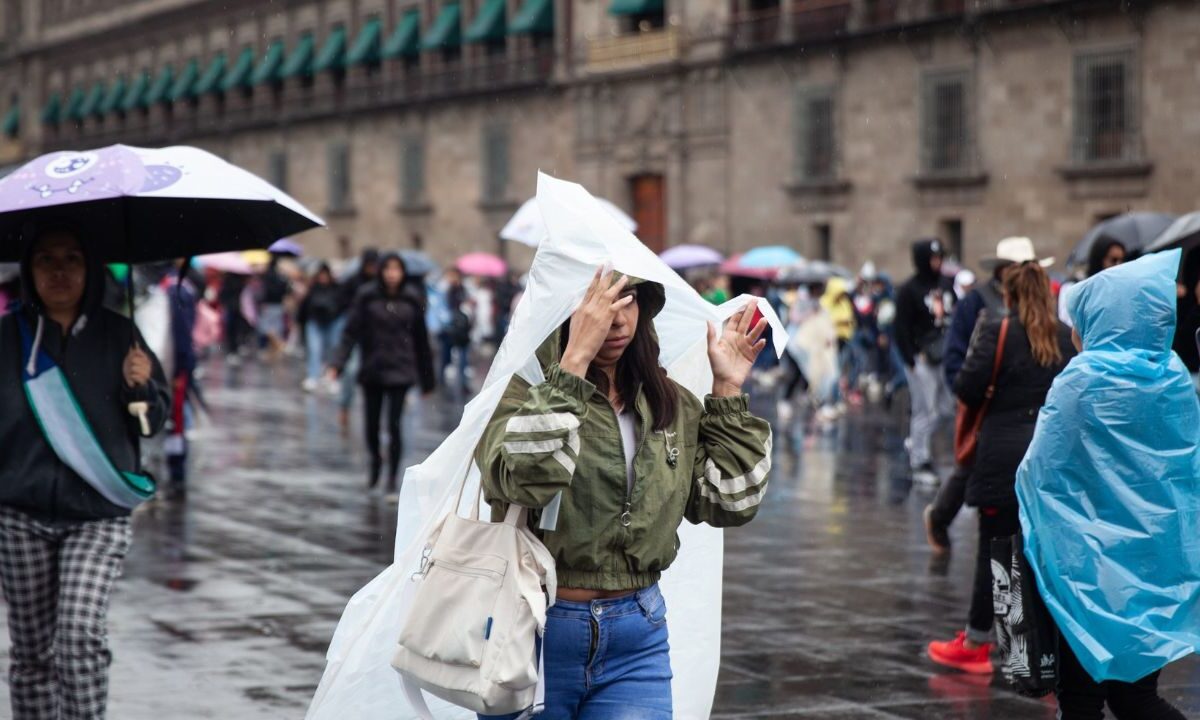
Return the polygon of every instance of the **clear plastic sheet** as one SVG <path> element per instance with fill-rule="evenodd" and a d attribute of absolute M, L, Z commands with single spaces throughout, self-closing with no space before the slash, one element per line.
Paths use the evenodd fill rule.
<path fill-rule="evenodd" d="M 416 585 L 408 580 L 419 565 L 421 548 L 434 524 L 454 506 L 460 478 L 467 477 L 466 490 L 457 512 L 465 515 L 476 496 L 480 474 L 471 457 L 486 425 L 514 373 L 536 382 L 541 375 L 535 356 L 536 348 L 575 310 L 597 267 L 608 261 L 618 271 L 664 285 L 667 303 L 656 321 L 663 364 L 674 379 L 699 397 L 710 391 L 712 378 L 707 358 L 706 323 L 719 323 L 753 299 L 772 326 L 775 353 L 782 354 L 788 335 L 768 302 L 743 296 L 716 308 L 707 302 L 612 217 L 580 186 L 539 174 L 537 200 L 550 237 L 540 245 L 528 278 L 528 285 L 481 392 L 466 406 L 461 424 L 423 463 L 406 470 L 399 505 L 394 563 L 352 597 L 344 612 L 327 653 L 327 667 L 307 714 L 308 720 L 400 720 L 414 717 L 390 661 Z M 709 717 L 720 660 L 721 588 L 723 545 L 721 530 L 684 523 L 680 528 L 681 551 L 661 582 L 669 613 L 675 718 L 698 720 Z M 472 718 L 473 714 L 426 696 L 437 718 Z"/>
<path fill-rule="evenodd" d="M 1196 650 L 1200 637 L 1200 406 L 1187 370 L 1170 348 L 1175 326 L 1176 284 L 1180 253 L 1176 251 L 1149 256 L 1099 274 L 1072 288 L 1066 302 L 1085 348 L 1057 378 L 1038 419 L 1036 434 L 1016 478 L 1027 555 L 1049 610 L 1085 669 L 1097 680 L 1134 681 Z"/>

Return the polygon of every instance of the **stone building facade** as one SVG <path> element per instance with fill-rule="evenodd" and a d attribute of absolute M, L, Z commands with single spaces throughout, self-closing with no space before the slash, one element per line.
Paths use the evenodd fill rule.
<path fill-rule="evenodd" d="M 1130 209 L 1189 212 L 1200 206 L 1200 1 L 1191 0 L 274 0 L 0 0 L 0 166 L 53 149 L 110 144 L 196 144 L 260 174 L 326 217 L 330 228 L 303 238 L 316 254 L 339 255 L 366 245 L 423 248 L 444 261 L 470 249 L 502 250 L 520 267 L 531 254 L 496 241 L 497 231 L 534 189 L 537 169 L 579 181 L 634 214 L 651 248 L 696 241 L 732 253 L 758 245 L 783 244 L 854 267 L 869 258 L 898 274 L 906 272 L 909 240 L 937 234 L 971 264 L 1008 234 L 1030 235 L 1046 253 L 1062 257 L 1095 221 Z"/>

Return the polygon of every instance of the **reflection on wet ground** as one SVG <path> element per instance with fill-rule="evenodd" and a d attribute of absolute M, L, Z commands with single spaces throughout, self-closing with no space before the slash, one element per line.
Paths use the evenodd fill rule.
<path fill-rule="evenodd" d="M 114 663 L 109 717 L 122 719 L 301 718 L 324 666 L 324 650 L 347 598 L 390 562 L 395 525 L 394 505 L 367 493 L 356 415 L 349 440 L 341 436 L 333 400 L 300 394 L 296 369 L 249 365 L 229 372 L 214 362 L 205 383 L 213 415 L 195 434 L 193 479 L 185 496 L 166 494 L 135 514 L 136 539 L 110 615 Z M 813 436 L 782 428 L 769 500 L 753 524 L 727 533 L 722 669 L 713 718 L 914 718 L 1046 720 L 1055 716 L 1052 703 L 1020 698 L 991 680 L 940 672 L 922 656 L 927 640 L 949 636 L 963 623 L 973 563 L 973 518 L 964 515 L 953 528 L 958 550 L 947 563 L 931 564 L 919 522 L 928 491 L 913 489 L 903 477 L 897 422 L 882 411 L 851 414 L 836 431 Z M 459 420 L 453 398 L 414 398 L 405 425 L 408 463 L 419 462 Z M 1163 691 L 1187 713 L 1200 711 L 1200 662 L 1186 659 L 1164 672 Z M 8 715 L 7 684 L 0 684 L 0 718 Z M 773 415 L 774 404 L 765 396 L 756 400 L 764 415 Z"/>

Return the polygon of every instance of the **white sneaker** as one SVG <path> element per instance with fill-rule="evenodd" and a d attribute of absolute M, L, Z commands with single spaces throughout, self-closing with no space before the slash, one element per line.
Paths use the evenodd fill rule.
<path fill-rule="evenodd" d="M 312 393 L 316 391 L 319 385 L 319 381 L 314 378 L 305 378 L 301 384 L 303 390 L 307 393 Z"/>

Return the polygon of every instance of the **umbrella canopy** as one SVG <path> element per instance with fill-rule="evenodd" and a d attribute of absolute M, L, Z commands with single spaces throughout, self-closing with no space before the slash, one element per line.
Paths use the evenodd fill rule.
<path fill-rule="evenodd" d="M 706 246 L 685 244 L 669 248 L 660 254 L 660 258 L 672 269 L 679 270 L 712 265 L 720 265 L 724 259 L 722 254 Z"/>
<path fill-rule="evenodd" d="M 464 274 L 485 277 L 503 277 L 507 271 L 507 265 L 503 259 L 488 253 L 478 252 L 462 256 L 456 262 L 455 266 Z"/>
<path fill-rule="evenodd" d="M 765 246 L 752 249 L 742 256 L 739 263 L 741 267 L 751 269 L 778 269 L 801 262 L 805 259 L 792 248 L 785 246 Z"/>
<path fill-rule="evenodd" d="M 271 244 L 268 249 L 269 253 L 284 255 L 290 255 L 301 258 L 304 254 L 303 247 L 295 241 L 289 238 L 283 238 Z"/>
<path fill-rule="evenodd" d="M 194 259 L 194 263 L 200 268 L 215 270 L 221 272 L 245 275 L 249 275 L 253 272 L 251 264 L 243 257 L 242 253 L 230 251 L 199 256 Z"/>
<path fill-rule="evenodd" d="M 1169 227 L 1176 217 L 1170 214 L 1150 212 L 1130 212 L 1110 218 L 1094 226 L 1075 247 L 1067 259 L 1067 267 L 1072 269 L 1086 267 L 1091 248 L 1104 237 L 1120 242 L 1130 254 L 1145 249 Z"/>
<path fill-rule="evenodd" d="M 407 249 L 399 252 L 403 260 L 407 269 L 408 274 L 415 277 L 422 277 L 438 271 L 439 265 L 428 255 L 422 251 Z"/>
<path fill-rule="evenodd" d="M 777 281 L 785 283 L 808 284 L 823 283 L 834 277 L 849 279 L 853 278 L 853 273 L 845 268 L 823 260 L 807 260 L 782 269 L 777 276 Z"/>
<path fill-rule="evenodd" d="M 1200 210 L 1181 216 L 1172 223 L 1147 245 L 1145 249 L 1146 252 L 1155 252 L 1180 246 L 1186 250 L 1200 242 Z"/>
<path fill-rule="evenodd" d="M 522 205 L 500 232 L 500 238 L 517 242 L 536 248 L 547 236 L 548 232 L 535 199 L 531 198 Z M 638 227 L 637 223 L 615 204 L 601 198 L 595 198 L 601 207 L 631 233 L 635 233 Z"/>
<path fill-rule="evenodd" d="M 736 254 L 720 265 L 719 270 L 724 274 L 734 276 L 754 278 L 764 280 L 773 280 L 778 275 L 778 268 L 751 268 L 745 267 L 742 263 L 745 254 Z"/>
<path fill-rule="evenodd" d="M 268 247 L 274 240 L 323 225 L 323 221 L 295 200 L 258 177 L 203 150 L 186 146 L 152 149 L 115 145 L 95 150 L 54 152 L 33 160 L 0 181 L 0 261 L 20 260 L 28 232 L 48 221 L 87 229 L 82 240 L 101 262 L 152 262 L 232 250 Z"/>

